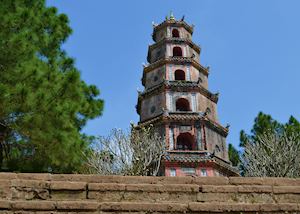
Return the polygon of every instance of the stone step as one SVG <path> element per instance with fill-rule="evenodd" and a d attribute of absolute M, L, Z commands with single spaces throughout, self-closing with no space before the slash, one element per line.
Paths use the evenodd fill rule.
<path fill-rule="evenodd" d="M 232 202 L 259 203 L 298 203 L 300 200 L 300 186 L 276 186 L 251 184 L 234 185 L 230 184 L 226 185 L 175 184 L 163 183 L 152 183 L 154 184 L 140 183 L 135 184 L 129 183 L 91 183 L 79 181 L 55 181 L 33 180 L 19 179 L 5 180 L 0 179 L 0 198 L 19 200 L 23 199 L 30 200 L 94 200 L 101 202 L 124 202 L 128 201 L 151 202 Z"/>
<path fill-rule="evenodd" d="M 133 202 L 107 202 L 85 201 L 10 201 L 6 200 L 4 201 L 0 201 L 0 213 L 32 213 L 38 211 L 45 213 L 66 213 L 64 212 L 73 213 L 125 213 L 133 212 L 144 213 L 213 213 L 231 213 L 235 212 L 252 213 L 285 213 L 289 212 L 300 213 L 300 204 L 280 203 L 276 204 L 272 203 L 255 204 L 245 203 L 200 203 L 196 202 L 184 203 L 153 203 L 145 202 L 141 203 Z"/>
<path fill-rule="evenodd" d="M 263 178 L 255 177 L 257 178 L 234 177 L 172 177 L 162 177 L 140 176 L 106 176 L 86 174 L 59 174 L 37 173 L 6 173 L 0 172 L 0 180 L 31 180 L 54 181 L 63 181 L 95 183 L 111 183 L 134 184 L 166 184 L 164 183 L 173 184 L 187 184 L 210 185 L 257 185 L 292 186 L 300 186 L 300 179 L 284 178 Z"/>
<path fill-rule="evenodd" d="M 51 213 L 55 214 L 90 213 L 137 213 L 135 214 L 158 213 L 240 213 L 300 213 L 299 207 L 300 199 L 300 179 L 272 178 L 238 178 L 234 177 L 226 178 L 221 177 L 205 178 L 183 177 L 169 178 L 171 177 L 139 177 L 80 175 L 21 174 L 15 173 L 0 173 L 0 209 L 0 214 L 27 214 L 31 213 L 42 214 Z"/>

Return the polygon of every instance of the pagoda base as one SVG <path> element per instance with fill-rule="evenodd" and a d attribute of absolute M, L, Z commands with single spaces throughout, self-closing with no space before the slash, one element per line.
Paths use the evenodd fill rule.
<path fill-rule="evenodd" d="M 167 176 L 191 176 L 200 177 L 223 176 L 227 177 L 232 176 L 239 176 L 239 173 L 237 169 L 231 166 L 230 162 L 228 162 L 216 156 L 205 151 L 200 151 L 202 152 L 197 151 L 193 152 L 189 151 L 168 151 L 164 157 L 162 163 L 162 175 Z"/>

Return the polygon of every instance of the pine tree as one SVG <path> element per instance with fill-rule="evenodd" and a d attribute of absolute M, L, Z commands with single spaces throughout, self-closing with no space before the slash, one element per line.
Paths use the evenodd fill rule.
<path fill-rule="evenodd" d="M 231 144 L 229 144 L 228 149 L 229 160 L 230 160 L 233 166 L 239 166 L 241 159 L 240 161 L 240 156 L 238 150 Z"/>
<path fill-rule="evenodd" d="M 15 0 L 11 1 L 0 0 L 0 12 L 1 16 L 0 23 L 0 131 L 0 167 L 4 170 L 11 170 L 37 172 L 49 171 L 54 172 L 71 172 L 77 169 L 82 161 L 82 152 L 88 149 L 88 137 L 82 134 L 81 130 L 88 120 L 101 115 L 103 108 L 103 102 L 99 97 L 99 91 L 96 86 L 86 84 L 80 77 L 80 73 L 74 65 L 74 61 L 61 47 L 72 32 L 66 15 L 57 13 L 57 9 L 53 7 L 46 7 L 45 0 Z"/>

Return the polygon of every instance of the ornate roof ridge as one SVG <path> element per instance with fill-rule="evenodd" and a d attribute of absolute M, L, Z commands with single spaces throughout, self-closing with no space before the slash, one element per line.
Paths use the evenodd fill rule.
<path fill-rule="evenodd" d="M 164 112 L 163 114 L 163 112 L 159 114 L 154 116 L 154 117 L 149 118 L 143 121 L 138 122 L 137 128 L 138 127 L 147 126 L 151 124 L 155 123 L 161 120 L 162 122 Z"/>
<path fill-rule="evenodd" d="M 165 42 L 173 42 L 171 41 L 180 42 L 185 42 L 189 43 L 190 46 L 194 47 L 195 51 L 196 50 L 199 54 L 201 50 L 201 47 L 193 42 L 191 39 L 186 38 L 170 37 L 165 37 L 165 38 L 159 41 L 154 43 L 154 44 L 149 45 L 148 51 L 152 50 L 153 49 Z"/>
<path fill-rule="evenodd" d="M 177 120 L 175 121 L 184 120 L 200 120 L 206 122 L 206 124 L 210 126 L 210 128 L 211 128 L 218 132 L 225 137 L 228 135 L 228 129 L 224 127 L 220 124 L 219 123 L 214 121 L 209 118 L 202 112 L 168 112 L 168 116 L 167 114 L 164 118 L 171 120 Z"/>
<path fill-rule="evenodd" d="M 203 162 L 209 162 L 213 163 L 224 170 L 225 170 L 231 173 L 232 175 L 239 176 L 239 172 L 236 168 L 232 167 L 230 162 L 223 159 L 219 157 L 209 153 L 208 151 L 206 155 L 199 156 L 201 155 L 186 155 L 185 152 L 179 153 L 166 152 L 166 153 L 163 158 L 165 162 L 182 162 L 186 163 Z"/>
<path fill-rule="evenodd" d="M 173 19 L 169 19 L 165 20 L 161 23 L 155 26 L 154 25 L 153 34 L 154 36 L 156 32 L 162 28 L 169 25 L 181 26 L 185 28 L 189 33 L 193 34 L 194 26 L 192 25 L 190 25 L 183 20 L 178 20 L 180 21 Z M 155 38 L 152 39 L 155 41 Z"/>
<path fill-rule="evenodd" d="M 212 101 L 216 103 L 218 102 L 218 93 L 213 93 L 206 88 L 204 87 L 200 84 L 196 82 L 192 81 L 181 81 L 171 80 L 173 81 L 167 80 L 167 86 L 171 88 L 174 87 L 188 87 L 195 88 L 199 89 L 199 92 L 206 97 Z"/>
<path fill-rule="evenodd" d="M 228 172 L 233 173 L 231 176 L 233 175 L 236 176 L 240 176 L 239 171 L 238 169 L 232 166 L 230 162 L 228 163 L 225 162 L 224 164 L 224 160 L 216 156 L 214 156 L 213 159 L 216 165 L 218 165 L 218 166 L 223 168 L 227 170 Z"/>
<path fill-rule="evenodd" d="M 165 152 L 172 154 L 200 154 L 207 155 L 209 153 L 208 150 L 168 150 Z"/>
<path fill-rule="evenodd" d="M 161 110 L 163 111 L 159 114 L 145 120 L 139 122 L 137 126 L 146 126 L 154 123 L 166 121 L 174 121 L 179 122 L 177 121 L 187 120 L 191 121 L 192 120 L 196 121 L 197 120 L 205 122 L 208 126 L 219 133 L 225 137 L 228 135 L 228 128 L 223 127 L 222 125 L 217 122 L 214 121 L 209 118 L 202 112 L 191 112 L 193 111 L 187 112 L 171 112 L 167 110 Z"/>
<path fill-rule="evenodd" d="M 216 129 L 220 132 L 224 134 L 224 138 L 225 137 L 227 136 L 229 131 L 228 127 L 224 127 L 220 124 L 219 123 L 212 120 L 205 116 L 204 118 L 203 116 L 204 121 L 207 122 L 208 126 L 209 124 L 211 128 Z"/>
<path fill-rule="evenodd" d="M 200 93 L 212 101 L 216 103 L 218 102 L 218 93 L 215 93 L 215 94 L 211 92 L 200 84 L 194 81 L 187 81 L 169 80 L 165 80 L 161 82 L 160 83 L 149 88 L 140 93 L 139 92 L 139 96 L 144 97 L 152 94 L 156 92 L 158 92 L 164 88 L 170 88 L 174 87 L 189 88 L 198 89 Z"/>
<path fill-rule="evenodd" d="M 152 63 L 145 67 L 144 66 L 143 72 L 148 72 L 155 69 L 156 68 L 162 65 L 169 63 L 190 63 L 202 73 L 208 76 L 209 72 L 209 68 L 206 68 L 199 63 L 192 57 L 177 57 L 179 56 L 173 57 L 173 56 L 171 57 L 165 57 L 158 60 Z"/>

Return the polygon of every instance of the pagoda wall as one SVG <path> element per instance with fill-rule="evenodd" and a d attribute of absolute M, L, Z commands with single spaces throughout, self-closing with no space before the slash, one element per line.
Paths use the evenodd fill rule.
<path fill-rule="evenodd" d="M 169 57 L 173 57 L 173 48 L 176 47 L 180 47 L 182 51 L 182 57 L 192 57 L 194 53 L 194 58 L 198 63 L 200 59 L 200 58 L 198 53 L 192 48 L 187 44 L 185 43 L 176 44 L 172 43 L 168 43 L 167 45 L 166 43 L 166 56 Z"/>
<path fill-rule="evenodd" d="M 194 121 L 188 121 L 186 122 L 174 122 L 166 124 L 165 123 L 166 137 L 166 149 L 169 150 L 176 150 L 177 141 L 177 137 L 182 133 L 188 133 L 192 135 L 194 139 L 193 146 L 198 149 L 198 145 L 197 138 L 198 131 L 194 124 Z"/>
<path fill-rule="evenodd" d="M 179 31 L 180 37 L 180 38 L 184 38 L 191 39 L 192 36 L 190 32 L 189 32 L 183 27 L 171 26 L 167 26 L 169 27 L 163 28 L 161 29 L 156 32 L 156 42 L 158 42 L 163 39 L 167 37 L 172 37 L 172 31 L 173 29 L 177 29 Z"/>
<path fill-rule="evenodd" d="M 198 70 L 195 69 L 197 68 L 191 67 L 191 68 L 196 70 L 197 73 L 198 72 L 198 73 L 198 76 L 196 81 L 198 81 L 199 76 L 200 78 L 200 85 L 207 89 L 208 89 L 208 79 L 207 75 L 204 74 L 200 72 L 199 73 Z"/>
<path fill-rule="evenodd" d="M 155 48 L 151 51 L 150 61 L 148 62 L 152 63 L 159 60 L 160 59 L 165 57 L 166 55 L 166 46 L 164 45 L 160 46 L 159 46 Z"/>
<path fill-rule="evenodd" d="M 200 61 L 200 54 L 191 47 L 187 45 L 187 56 L 190 57 L 194 57 L 192 58 L 198 62 Z"/>
<path fill-rule="evenodd" d="M 146 98 L 141 101 L 141 109 L 140 120 L 143 121 L 156 116 L 162 113 L 162 109 L 164 108 L 165 104 L 165 97 L 164 93 L 159 93 L 161 94 L 156 94 L 152 96 Z"/>
<path fill-rule="evenodd" d="M 185 166 L 181 163 L 169 163 L 166 165 L 165 172 L 165 176 L 172 176 L 171 171 L 171 170 L 175 170 L 176 172 L 176 176 L 180 176 L 178 177 L 184 176 L 188 176 L 192 174 L 188 174 L 184 169 L 186 169 L 190 168 L 195 169 L 195 173 L 194 176 L 205 177 L 209 177 L 216 176 L 215 169 L 206 165 L 201 164 L 197 163 L 193 164 L 189 166 Z M 205 170 L 206 175 L 203 175 L 202 170 Z M 219 175 L 220 174 L 216 175 L 219 176 Z"/>
<path fill-rule="evenodd" d="M 160 29 L 160 30 L 156 32 L 156 42 L 158 42 L 163 39 L 167 37 L 167 29 L 165 28 L 164 28 Z"/>
<path fill-rule="evenodd" d="M 163 82 L 165 77 L 165 66 L 162 66 L 146 73 L 145 76 L 145 88 L 146 90 L 150 88 Z"/>
<path fill-rule="evenodd" d="M 145 73 L 145 89 L 148 89 L 163 82 L 164 79 L 172 81 L 176 80 L 175 79 L 175 71 L 178 70 L 183 70 L 185 73 L 186 80 L 189 81 L 197 82 L 200 76 L 201 80 L 202 80 L 200 84 L 205 88 L 207 88 L 208 87 L 207 76 L 201 73 L 194 67 L 189 65 L 188 66 L 184 65 L 168 64 L 152 70 Z"/>
<path fill-rule="evenodd" d="M 180 38 L 192 39 L 191 38 L 192 36 L 190 32 L 187 31 L 184 27 L 168 26 L 167 29 L 167 35 L 170 37 L 172 37 L 172 31 L 173 29 L 177 29 L 179 32 Z"/>
<path fill-rule="evenodd" d="M 182 98 L 188 100 L 190 106 L 190 110 L 196 112 L 197 110 L 196 95 L 197 97 L 196 93 L 184 92 L 167 91 L 166 97 L 167 105 L 167 109 L 171 112 L 175 112 L 176 110 L 176 103 L 177 99 Z"/>
<path fill-rule="evenodd" d="M 217 111 L 217 104 L 209 99 L 205 96 L 199 93 L 197 95 L 197 101 L 198 101 L 197 105 L 198 107 L 198 111 L 203 112 L 205 112 L 207 109 L 208 108 L 210 109 L 210 113 L 207 113 L 207 117 L 212 120 L 216 122 L 218 122 Z"/>
<path fill-rule="evenodd" d="M 191 110 L 195 112 L 204 112 L 209 108 L 211 112 L 207 114 L 207 117 L 216 122 L 218 122 L 216 106 L 216 103 L 212 101 L 203 95 L 198 92 L 183 92 L 167 91 L 166 96 L 167 105 L 167 109 L 172 112 L 172 111 L 176 111 L 176 100 L 180 98 L 184 98 L 188 100 L 189 101 Z"/>
<path fill-rule="evenodd" d="M 217 132 L 208 127 L 205 127 L 205 135 L 207 147 L 207 149 L 210 153 L 214 153 L 216 157 L 217 156 L 223 159 L 228 161 L 228 153 L 226 145 L 226 138 L 221 135 Z M 220 150 L 221 151 L 217 151 L 216 147 L 217 145 Z"/>
<path fill-rule="evenodd" d="M 193 57 L 198 63 L 200 59 L 199 53 L 196 51 L 191 47 L 188 44 L 184 43 L 177 44 L 173 43 L 166 43 L 168 44 L 158 46 L 155 48 L 151 50 L 150 54 L 149 63 L 152 63 L 159 60 L 160 59 L 166 57 L 173 57 L 173 48 L 176 47 L 180 47 L 182 51 L 182 57 Z"/>
<path fill-rule="evenodd" d="M 186 81 L 190 81 L 197 82 L 199 78 L 200 77 L 202 81 L 201 85 L 206 88 L 208 87 L 207 78 L 207 76 L 201 73 L 194 67 L 188 64 L 189 65 L 181 65 L 173 64 L 169 64 L 167 65 L 166 66 L 166 79 L 169 80 L 174 81 L 175 79 L 175 71 L 178 70 L 183 70 L 185 73 Z"/>

